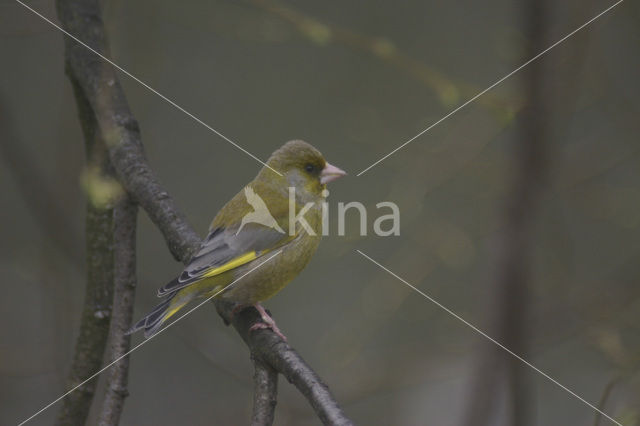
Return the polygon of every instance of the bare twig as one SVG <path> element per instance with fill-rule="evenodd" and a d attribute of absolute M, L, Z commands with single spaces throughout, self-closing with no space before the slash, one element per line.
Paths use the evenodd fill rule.
<path fill-rule="evenodd" d="M 130 200 L 128 196 L 124 196 L 115 207 L 114 216 L 115 225 L 114 234 L 114 262 L 115 266 L 114 277 L 114 298 L 108 344 L 108 361 L 119 358 L 130 350 L 130 336 L 126 334 L 132 323 L 136 280 L 136 230 L 137 206 Z M 100 412 L 98 424 L 102 426 L 114 426 L 118 424 L 124 404 L 124 400 L 128 395 L 127 385 L 128 377 L 129 358 L 126 357 L 109 369 L 107 375 L 106 391 Z"/>
<path fill-rule="evenodd" d="M 220 315 L 232 324 L 249 347 L 253 356 L 262 360 L 280 373 L 306 397 L 323 423 L 329 425 L 351 425 L 352 423 L 345 415 L 330 392 L 328 388 L 299 354 L 277 335 L 269 330 L 259 330 L 249 332 L 250 327 L 261 318 L 255 308 L 248 308 L 237 314 L 232 315 L 233 307 L 218 300 L 216 306 Z"/>
<path fill-rule="evenodd" d="M 173 256 L 186 263 L 194 251 L 199 247 L 200 239 L 187 222 L 168 193 L 160 184 L 145 159 L 137 123 L 131 113 L 113 67 L 104 64 L 96 55 L 70 38 L 65 38 L 67 70 L 74 84 L 81 91 L 94 114 L 101 133 L 104 137 L 110 160 L 122 185 L 131 196 L 147 213 L 162 233 Z M 219 311 L 238 331 L 249 347 L 253 357 L 282 374 L 300 390 L 325 424 L 340 425 L 351 424 L 327 388 L 315 373 L 296 352 L 271 331 L 265 330 L 249 333 L 250 326 L 260 320 L 254 309 L 248 309 L 231 316 L 231 309 L 220 302 L 216 302 Z M 58 17 L 65 29 L 93 48 L 108 55 L 108 48 L 98 0 L 57 0 Z M 260 373 L 261 381 L 260 390 L 275 389 L 274 375 Z"/>
<path fill-rule="evenodd" d="M 277 390 L 278 372 L 258 358 L 254 358 L 254 390 L 253 405 L 252 426 L 269 426 L 273 424 L 275 409 L 277 402 Z"/>
<path fill-rule="evenodd" d="M 88 196 L 86 221 L 87 279 L 84 305 L 79 334 L 76 344 L 74 358 L 68 380 L 69 387 L 73 387 L 91 375 L 101 367 L 105 347 L 108 334 L 113 296 L 113 205 L 108 199 L 101 203 L 97 203 Z M 87 161 L 94 169 L 97 177 L 108 180 L 111 174 L 107 156 L 90 107 L 75 81 L 71 79 L 84 135 L 87 152 Z M 88 415 L 95 391 L 97 379 L 88 382 L 64 399 L 56 421 L 56 425 L 83 425 Z"/>
<path fill-rule="evenodd" d="M 82 313 L 80 330 L 76 345 L 74 358 L 68 380 L 68 388 L 73 387 L 91 375 L 101 367 L 106 342 L 109 329 L 110 314 L 113 295 L 112 289 L 113 277 L 112 241 L 110 237 L 110 231 L 113 224 L 112 217 L 112 209 L 99 209 L 89 206 L 87 214 L 87 261 L 89 265 L 83 313 Z M 84 425 L 95 391 L 97 379 L 94 379 L 81 387 L 75 392 L 65 398 L 56 425 Z"/>

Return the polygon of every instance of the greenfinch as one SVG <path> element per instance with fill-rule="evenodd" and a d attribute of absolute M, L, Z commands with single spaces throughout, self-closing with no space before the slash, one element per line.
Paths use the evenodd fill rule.
<path fill-rule="evenodd" d="M 165 300 L 133 326 L 129 333 L 144 329 L 146 339 L 157 332 L 165 322 L 191 301 L 216 297 L 235 304 L 236 310 L 254 305 L 264 321 L 251 328 L 269 328 L 284 338 L 272 319 L 260 304 L 277 293 L 302 271 L 318 247 L 322 233 L 322 205 L 327 194 L 325 185 L 347 173 L 328 163 L 317 149 L 304 141 L 294 140 L 287 143 L 273 153 L 256 177 L 221 209 L 212 221 L 208 234 L 195 254 L 178 277 L 159 289 L 158 296 Z"/>

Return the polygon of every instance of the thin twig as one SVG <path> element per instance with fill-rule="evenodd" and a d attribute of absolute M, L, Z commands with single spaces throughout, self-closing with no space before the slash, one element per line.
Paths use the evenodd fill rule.
<path fill-rule="evenodd" d="M 68 380 L 68 388 L 74 387 L 91 375 L 101 367 L 108 334 L 113 297 L 113 204 L 106 199 L 100 204 L 88 196 L 86 226 L 86 246 L 87 278 L 84 305 L 73 361 Z M 100 179 L 109 179 L 111 174 L 106 153 L 90 107 L 74 79 L 71 79 L 82 125 L 87 153 L 87 161 Z M 91 380 L 64 399 L 56 421 L 56 425 L 84 425 L 94 396 L 97 380 Z"/>
<path fill-rule="evenodd" d="M 136 236 L 137 206 L 125 195 L 118 203 L 114 212 L 115 227 L 114 232 L 114 262 L 115 266 L 114 277 L 114 298 L 108 343 L 108 361 L 119 358 L 130 350 L 130 335 L 125 334 L 132 324 L 136 281 Z M 99 416 L 99 426 L 113 426 L 118 425 L 124 404 L 124 400 L 128 395 L 127 383 L 128 379 L 129 358 L 127 356 L 107 371 L 106 390 Z"/>
<path fill-rule="evenodd" d="M 274 419 L 275 409 L 277 402 L 277 394 L 278 372 L 269 365 L 265 364 L 261 359 L 253 357 L 254 367 L 254 375 L 253 379 L 254 383 L 252 426 L 272 426 Z"/>
<path fill-rule="evenodd" d="M 279 372 L 305 396 L 322 422 L 327 425 L 338 425 L 343 426 L 352 425 L 351 421 L 347 418 L 328 388 L 319 377 L 297 352 L 278 336 L 269 330 L 249 331 L 251 326 L 261 318 L 254 308 L 245 309 L 239 313 L 233 314 L 233 306 L 217 301 L 216 306 L 221 316 L 231 323 L 249 347 L 253 356 L 262 360 Z"/>

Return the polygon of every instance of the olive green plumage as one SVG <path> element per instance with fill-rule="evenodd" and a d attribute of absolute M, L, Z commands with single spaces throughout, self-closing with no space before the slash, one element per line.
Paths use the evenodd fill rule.
<path fill-rule="evenodd" d="M 317 249 L 322 233 L 322 205 L 326 183 L 345 174 L 341 170 L 327 163 L 320 152 L 308 143 L 299 140 L 289 142 L 274 152 L 257 176 L 222 208 L 213 220 L 207 237 L 180 276 L 160 289 L 158 295 L 167 299 L 131 329 L 130 333 L 144 329 L 146 337 L 152 335 L 173 315 L 192 300 L 207 298 L 215 295 L 241 306 L 255 305 L 273 296 L 302 271 Z M 294 217 L 306 207 L 303 217 L 313 232 L 309 232 L 300 221 L 294 221 L 290 230 L 290 188 L 295 188 Z"/>

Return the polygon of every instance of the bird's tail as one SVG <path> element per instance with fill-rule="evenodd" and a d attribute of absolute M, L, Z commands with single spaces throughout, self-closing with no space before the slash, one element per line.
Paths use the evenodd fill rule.
<path fill-rule="evenodd" d="M 188 303 L 188 300 L 183 300 L 185 298 L 175 297 L 178 291 L 174 291 L 166 296 L 166 300 L 165 300 L 154 308 L 149 314 L 137 322 L 126 334 L 131 334 L 144 329 L 144 334 L 145 338 L 148 338 L 157 332 L 167 320 Z"/>

